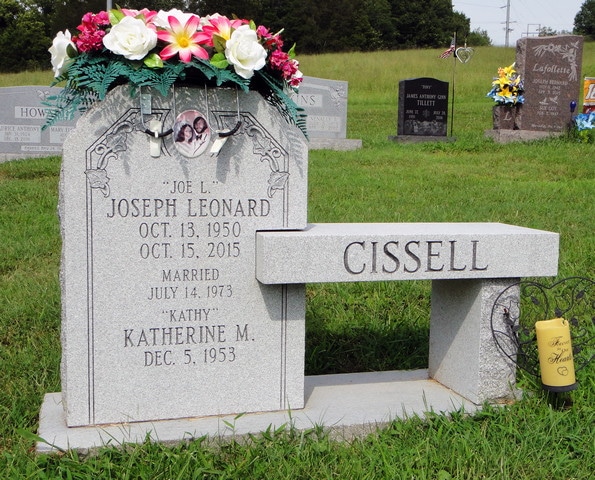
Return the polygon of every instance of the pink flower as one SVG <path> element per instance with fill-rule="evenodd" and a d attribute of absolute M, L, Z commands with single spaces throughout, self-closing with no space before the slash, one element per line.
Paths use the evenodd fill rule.
<path fill-rule="evenodd" d="M 280 50 L 274 50 L 269 57 L 269 65 L 271 69 L 280 71 L 284 80 L 288 81 L 291 86 L 297 86 L 302 80 L 302 75 L 299 71 L 299 63 L 296 59 L 291 59 L 287 53 Z"/>
<path fill-rule="evenodd" d="M 231 38 L 232 31 L 236 29 L 241 25 L 249 23 L 245 20 L 235 19 L 237 20 L 229 20 L 227 17 L 219 15 L 215 15 L 210 18 L 208 23 L 204 24 L 202 28 L 201 41 L 209 46 L 214 46 L 214 36 L 220 37 L 225 42 Z"/>
<path fill-rule="evenodd" d="M 292 87 L 297 89 L 303 80 L 303 75 L 301 71 L 297 70 L 288 81 L 288 84 Z"/>
<path fill-rule="evenodd" d="M 121 11 L 126 16 L 137 17 L 141 15 L 144 17 L 145 21 L 149 27 L 149 24 L 152 20 L 158 13 L 157 11 L 153 11 L 146 8 L 139 10 L 128 9 L 122 8 Z"/>
<path fill-rule="evenodd" d="M 183 26 L 175 16 L 169 16 L 168 21 L 171 28 L 164 30 L 159 30 L 157 33 L 159 39 L 169 43 L 160 53 L 159 55 L 164 61 L 178 54 L 182 62 L 189 63 L 193 56 L 205 60 L 209 58 L 208 52 L 200 45 L 200 34 L 197 30 L 200 20 L 198 16 L 191 16 Z"/>
<path fill-rule="evenodd" d="M 261 25 L 257 27 L 256 31 L 259 38 L 262 42 L 265 49 L 270 50 L 276 50 L 281 49 L 283 45 L 283 41 L 279 33 L 275 34 L 271 34 L 269 29 Z"/>
<path fill-rule="evenodd" d="M 281 50 L 276 50 L 271 53 L 270 58 L 270 66 L 277 70 L 282 70 L 285 63 L 289 61 L 289 57 L 287 53 L 286 53 Z"/>
<path fill-rule="evenodd" d="M 92 51 L 101 50 L 103 46 L 102 40 L 106 33 L 105 29 L 109 24 L 109 18 L 107 12 L 103 11 L 96 14 L 89 12 L 84 15 L 82 19 L 82 24 L 77 27 L 77 28 L 81 33 L 73 38 L 73 40 L 79 51 L 85 52 Z"/>

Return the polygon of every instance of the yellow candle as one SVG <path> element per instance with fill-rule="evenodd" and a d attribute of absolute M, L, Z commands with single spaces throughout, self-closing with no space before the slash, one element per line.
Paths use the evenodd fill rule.
<path fill-rule="evenodd" d="M 575 373 L 571 342 L 569 322 L 562 318 L 555 318 L 555 319 L 536 322 L 535 327 L 536 331 L 542 383 L 545 389 L 555 392 L 563 392 L 575 389 L 576 385 Z"/>

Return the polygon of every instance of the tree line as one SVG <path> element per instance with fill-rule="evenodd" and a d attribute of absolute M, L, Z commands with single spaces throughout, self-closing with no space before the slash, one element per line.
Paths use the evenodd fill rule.
<path fill-rule="evenodd" d="M 469 34 L 469 19 L 462 14 L 454 11 L 451 0 L 334 0 L 330 2 L 315 0 L 113 0 L 113 5 L 138 9 L 167 10 L 174 8 L 203 15 L 214 13 L 252 19 L 274 31 L 284 28 L 283 36 L 288 46 L 297 43 L 297 53 L 317 53 L 439 47 L 447 47 L 455 29 L 461 35 Z M 0 71 L 6 72 L 49 68 L 49 55 L 47 51 L 56 32 L 69 29 L 74 35 L 84 13 L 105 10 L 107 1 L 100 0 L 0 0 L 0 50 L 3 60 L 0 64 Z"/>
<path fill-rule="evenodd" d="M 485 30 L 470 31 L 470 20 L 462 13 L 455 11 L 450 0 L 209 0 L 114 0 L 112 4 L 134 9 L 169 10 L 174 8 L 203 15 L 215 13 L 252 19 L 276 32 L 284 27 L 283 36 L 288 46 L 297 44 L 297 53 L 316 54 L 334 52 L 387 50 L 421 48 L 447 48 L 455 31 L 459 41 L 465 40 L 469 46 L 492 44 Z M 50 68 L 48 50 L 56 33 L 68 29 L 74 34 L 85 12 L 98 12 L 106 9 L 106 0 L 0 0 L 0 52 L 3 60 L 0 64 L 0 71 L 9 72 Z M 586 0 L 585 4 L 589 10 L 595 8 L 595 0 Z"/>

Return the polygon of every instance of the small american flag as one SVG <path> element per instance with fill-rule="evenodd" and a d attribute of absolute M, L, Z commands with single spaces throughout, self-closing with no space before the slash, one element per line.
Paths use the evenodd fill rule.
<path fill-rule="evenodd" d="M 445 59 L 446 58 L 450 57 L 450 56 L 455 50 L 455 38 L 453 37 L 451 41 L 451 43 L 448 49 L 446 49 L 443 53 L 439 55 L 439 58 Z"/>

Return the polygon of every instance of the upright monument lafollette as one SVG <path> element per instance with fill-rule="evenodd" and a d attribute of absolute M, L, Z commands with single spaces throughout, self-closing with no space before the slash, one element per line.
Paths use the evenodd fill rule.
<path fill-rule="evenodd" d="M 574 35 L 561 35 L 549 37 L 525 37 L 517 41 L 515 68 L 521 77 L 524 85 L 524 103 L 517 109 L 514 130 L 497 130 L 485 131 L 487 135 L 501 142 L 538 139 L 553 135 L 558 135 L 566 131 L 571 121 L 571 102 L 579 102 L 581 94 L 581 73 L 583 42 L 583 37 Z"/>
<path fill-rule="evenodd" d="M 564 132 L 571 119 L 570 102 L 579 102 L 582 81 L 581 72 L 583 41 L 583 36 L 564 35 L 551 37 L 524 37 L 517 42 L 516 66 L 525 84 L 525 102 L 522 107 L 517 121 L 520 130 L 555 132 Z"/>
<path fill-rule="evenodd" d="M 397 136 L 389 139 L 404 142 L 442 141 L 453 140 L 448 137 L 448 111 L 449 83 L 433 78 L 417 78 L 399 81 Z"/>

